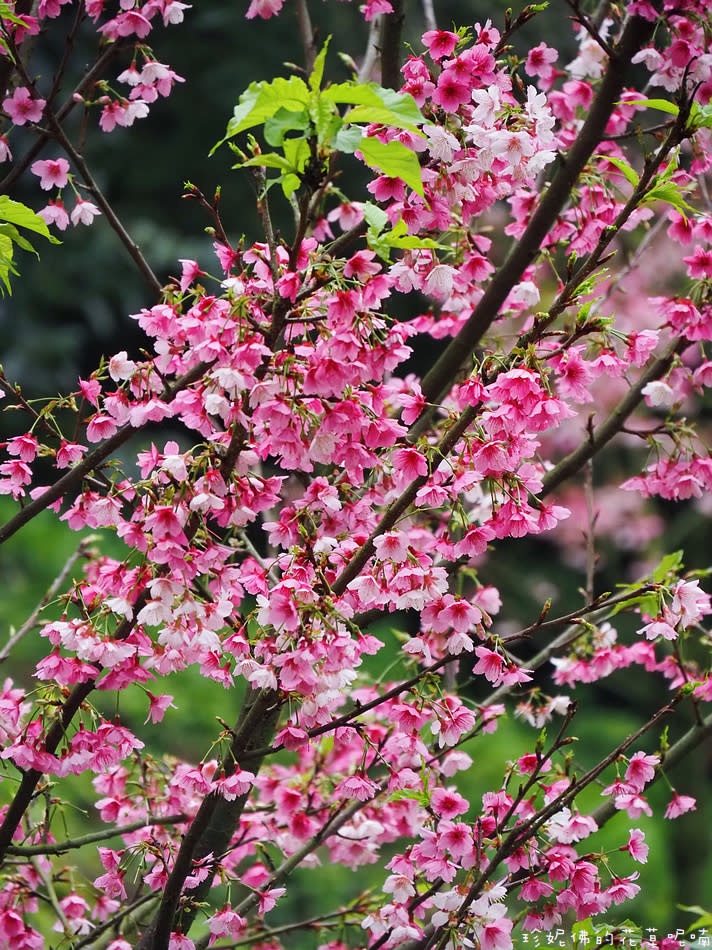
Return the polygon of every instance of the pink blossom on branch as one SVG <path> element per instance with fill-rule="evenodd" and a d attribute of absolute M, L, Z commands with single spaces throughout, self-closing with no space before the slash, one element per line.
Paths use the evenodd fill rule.
<path fill-rule="evenodd" d="M 0 813 L 0 836 L 46 845 L 61 822 L 33 818 L 34 771 L 63 779 L 92 771 L 98 817 L 123 831 L 118 849 L 101 848 L 97 898 L 67 889 L 64 863 L 42 854 L 26 873 L 13 861 L 0 930 L 37 942 L 25 923 L 57 880 L 58 932 L 88 934 L 94 920 L 115 919 L 136 895 L 162 892 L 161 947 L 191 947 L 192 897 L 206 917 L 206 940 L 256 941 L 264 936 L 261 919 L 290 885 L 290 866 L 330 861 L 353 869 L 383 862 L 382 884 L 353 914 L 379 947 L 433 939 L 510 950 L 518 917 L 530 929 L 552 929 L 568 914 L 594 917 L 635 896 L 641 886 L 625 862 L 648 859 L 643 834 L 634 827 L 604 859 L 594 843 L 601 813 L 586 814 L 564 751 L 580 683 L 635 673 L 660 676 L 675 693 L 707 702 L 710 685 L 681 649 L 693 637 L 702 651 L 710 597 L 674 563 L 663 577 L 650 564 L 635 567 L 642 591 L 579 605 L 582 613 L 558 617 L 554 551 L 584 577 L 601 536 L 642 561 L 661 520 L 641 540 L 645 496 L 702 504 L 712 484 L 701 403 L 710 376 L 709 215 L 696 213 L 695 177 L 706 173 L 707 130 L 699 129 L 668 171 L 684 193 L 689 223 L 649 202 L 629 209 L 630 172 L 642 167 L 639 91 L 622 88 L 603 109 L 598 78 L 615 76 L 605 50 L 625 34 L 638 62 L 679 101 L 685 69 L 699 71 L 703 104 L 708 37 L 695 17 L 675 7 L 666 29 L 614 18 L 600 26 L 605 44 L 579 29 L 579 55 L 558 72 L 556 51 L 543 42 L 516 61 L 501 57 L 501 34 L 489 21 L 468 33 L 430 29 L 401 74 L 423 117 L 395 93 L 327 79 L 309 86 L 299 72 L 275 86 L 251 87 L 236 109 L 238 118 L 256 105 L 269 148 L 310 152 L 288 223 L 271 228 L 267 210 L 281 200 L 280 189 L 257 189 L 265 235 L 234 239 L 212 219 L 219 276 L 193 258 L 133 318 L 146 340 L 104 359 L 67 399 L 26 403 L 6 380 L 2 390 L 25 420 L 3 446 L 0 490 L 25 505 L 9 526 L 33 515 L 52 465 L 52 505 L 71 530 L 113 531 L 123 553 L 115 558 L 88 550 L 41 627 L 49 648 L 31 669 L 42 690 L 31 697 L 7 684 L 0 695 L 0 735 L 6 767 L 24 771 L 11 795 L 29 794 L 24 822 Z M 126 98 L 107 80 L 76 94 L 75 106 L 98 110 L 100 130 L 129 126 L 182 79 L 141 42 L 158 26 L 182 22 L 187 5 L 163 0 L 84 2 L 99 35 L 127 55 L 117 70 Z M 189 667 L 226 700 L 210 748 L 198 764 L 145 750 L 123 722 L 132 688 L 148 697 L 147 723 L 195 713 L 190 701 L 172 702 Z M 631 737 L 612 741 L 603 793 L 634 820 L 653 811 L 644 794 L 660 774 L 660 755 L 630 750 Z M 382 207 L 351 201 L 340 163 L 341 121 L 366 98 L 370 135 L 387 157 L 364 188 Z M 636 501 L 606 523 L 606 486 L 595 483 L 584 499 L 577 478 L 608 426 L 621 450 L 614 474 Z M 509 587 L 492 586 L 501 551 L 535 544 L 545 530 L 547 582 L 532 581 L 538 564 L 527 559 Z M 508 759 L 494 733 L 507 708 L 537 733 L 558 714 L 565 724 Z M 82 161 L 62 158 L 33 162 L 41 190 L 77 185 Z M 15 124 L 39 122 L 47 105 L 24 86 L 3 104 Z M 99 209 L 79 197 L 71 215 L 55 200 L 40 215 L 56 227 L 89 222 Z M 496 777 L 465 798 L 460 775 L 487 757 Z M 641 612 L 639 638 L 599 618 L 618 609 Z M 246 17 L 266 20 L 283 12 L 283 0 L 251 0 Z M 644 173 L 673 161 L 662 138 L 646 156 Z M 562 183 L 593 125 L 595 141 L 562 192 Z M 666 817 L 694 810 L 694 798 L 673 794 Z M 366 21 L 393 11 L 386 0 L 373 0 L 361 10 Z M 62 13 L 59 0 L 45 0 L 39 10 L 47 21 Z M 536 604 L 520 618 L 513 585 Z M 273 88 L 295 94 L 271 115 Z M 638 455 L 641 433 L 655 447 L 652 459 Z M 273 185 L 284 166 L 272 158 L 265 174 Z M 158 939 L 150 927 L 137 941 L 143 950 Z M 300 117 L 281 139 L 284 116 Z M 547 678 L 572 692 L 558 696 Z"/>
<path fill-rule="evenodd" d="M 49 190 L 54 187 L 61 188 L 67 184 L 68 180 L 69 162 L 63 158 L 35 161 L 31 166 L 32 173 L 40 177 L 40 187 L 44 190 Z"/>
<path fill-rule="evenodd" d="M 3 109 L 15 125 L 24 125 L 28 123 L 36 123 L 41 120 L 46 103 L 44 99 L 32 97 L 30 92 L 26 87 L 18 86 L 14 91 L 12 96 L 5 99 L 2 104 Z"/>

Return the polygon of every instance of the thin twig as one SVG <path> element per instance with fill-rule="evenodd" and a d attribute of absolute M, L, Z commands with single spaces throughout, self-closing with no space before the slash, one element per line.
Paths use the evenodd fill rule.
<path fill-rule="evenodd" d="M 307 0 L 296 0 L 296 9 L 299 31 L 300 36 L 304 53 L 305 71 L 307 75 L 310 75 L 313 69 L 317 53 L 317 49 L 315 39 L 315 35 L 311 20 Z"/>
<path fill-rule="evenodd" d="M 621 429 L 626 420 L 638 406 L 643 399 L 642 391 L 649 382 L 659 379 L 670 366 L 677 355 L 691 344 L 686 338 L 680 337 L 672 341 L 663 355 L 654 361 L 638 381 L 617 404 L 604 422 L 594 431 L 573 451 L 547 473 L 543 480 L 543 485 L 538 497 L 542 498 L 549 494 L 564 481 L 580 470 L 583 465 L 603 448 Z"/>
<path fill-rule="evenodd" d="M 589 459 L 584 466 L 584 491 L 587 513 L 587 526 L 585 538 L 586 550 L 586 577 L 585 588 L 586 598 L 590 603 L 594 598 L 594 586 L 596 562 L 595 535 L 595 526 L 597 518 L 594 507 L 593 464 L 593 459 Z"/>
<path fill-rule="evenodd" d="M 60 109 L 56 113 L 57 120 L 61 123 L 77 105 L 82 99 L 87 89 L 96 82 L 97 78 L 103 71 L 107 64 L 119 54 L 127 44 L 126 38 L 120 38 L 109 45 L 91 67 L 77 85 Z M 7 194 L 15 183 L 41 151 L 44 145 L 54 136 L 50 129 L 36 129 L 36 139 L 22 159 L 15 161 L 12 168 L 0 182 L 0 194 Z"/>
<path fill-rule="evenodd" d="M 26 505 L 13 517 L 0 527 L 0 544 L 7 540 L 32 519 L 66 494 L 79 486 L 85 476 L 98 467 L 133 435 L 141 431 L 148 423 L 134 427 L 127 424 L 117 430 L 115 434 L 103 442 L 92 452 L 86 455 L 44 492 Z M 198 380 L 209 370 L 212 363 L 202 362 L 193 367 L 164 391 L 163 396 L 164 401 L 169 402 L 180 392 L 192 383 Z"/>
<path fill-rule="evenodd" d="M 126 920 L 135 921 L 147 910 L 149 905 L 158 902 L 159 896 L 152 893 L 143 896 L 134 901 L 126 908 L 115 913 L 107 920 L 98 926 L 88 935 L 73 945 L 71 950 L 101 950 L 109 944 L 114 938 L 112 931 L 118 932 L 118 924 Z"/>
<path fill-rule="evenodd" d="M 163 288 L 161 283 L 145 258 L 139 246 L 130 235 L 116 213 L 113 207 L 101 190 L 83 157 L 70 141 L 61 124 L 53 113 L 48 113 L 48 119 L 51 130 L 57 140 L 80 173 L 89 192 L 105 216 L 109 224 L 114 231 L 154 293 L 159 296 Z"/>
<path fill-rule="evenodd" d="M 180 814 L 166 816 L 149 816 L 145 819 L 124 825 L 114 825 L 102 830 L 60 842 L 29 846 L 11 846 L 6 850 L 8 855 L 18 856 L 59 855 L 71 850 L 75 850 L 96 842 L 106 840 L 119 835 L 125 835 L 152 826 L 160 826 L 185 822 L 189 821 L 186 815 Z"/>
<path fill-rule="evenodd" d="M 89 547 L 97 537 L 93 535 L 82 539 L 75 551 L 71 554 L 43 597 L 30 616 L 14 635 L 10 637 L 4 648 L 0 652 L 0 663 L 5 662 L 13 649 L 35 626 L 42 611 L 54 598 L 63 586 L 73 567 L 78 560 L 86 555 Z"/>

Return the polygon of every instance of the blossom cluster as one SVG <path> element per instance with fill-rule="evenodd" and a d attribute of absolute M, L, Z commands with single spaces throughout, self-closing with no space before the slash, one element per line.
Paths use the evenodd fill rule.
<path fill-rule="evenodd" d="M 64 940 L 106 937 L 109 950 L 192 950 L 198 939 L 281 946 L 263 916 L 290 899 L 290 873 L 326 860 L 353 869 L 382 864 L 383 884 L 337 914 L 374 948 L 439 946 L 510 950 L 516 927 L 534 932 L 608 913 L 641 891 L 634 864 L 646 864 L 649 847 L 637 826 L 608 854 L 589 844 L 613 808 L 633 822 L 652 812 L 646 789 L 664 773 L 666 751 L 644 735 L 682 703 L 697 715 L 712 698 L 706 618 L 711 598 L 675 557 L 613 595 L 586 595 L 579 612 L 549 619 L 550 602 L 520 631 L 505 592 L 487 578 L 488 564 L 504 546 L 546 539 L 571 548 L 570 525 L 584 508 L 575 478 L 616 434 L 634 460 L 617 486 L 642 497 L 701 498 L 712 486 L 700 401 L 712 384 L 712 228 L 703 204 L 710 159 L 706 119 L 712 94 L 704 3 L 659 10 L 642 0 L 625 20 L 579 21 L 579 54 L 561 70 L 547 43 L 510 59 L 508 37 L 489 22 L 470 31 L 428 30 L 402 67 L 403 97 L 382 89 L 379 102 L 419 109 L 422 121 L 393 127 L 368 110 L 367 138 L 417 154 L 423 189 L 414 189 L 390 167 L 370 171 L 364 201 L 349 202 L 332 174 L 344 136 L 324 145 L 325 110 L 313 80 L 307 139 L 283 139 L 285 157 L 304 144 L 313 157 L 294 194 L 295 236 L 274 233 L 263 171 L 254 172 L 265 234 L 232 244 L 214 205 L 214 260 L 182 260 L 181 275 L 131 317 L 145 334 L 142 351 L 114 353 L 66 396 L 29 405 L 2 375 L 0 385 L 19 428 L 1 445 L 0 492 L 17 503 L 17 513 L 0 531 L 3 540 L 47 508 L 76 532 L 112 532 L 126 555 L 91 553 L 38 626 L 44 650 L 25 685 L 5 681 L 0 698 L 0 759 L 6 769 L 0 818 L 0 947 L 40 947 L 44 894 Z M 100 108 L 100 128 L 129 125 L 181 79 L 144 44 L 154 24 L 180 24 L 188 5 L 164 0 L 109 4 L 87 0 L 83 10 L 108 42 L 129 41 L 134 59 L 116 79 L 131 91 L 85 90 L 75 104 Z M 667 701 L 584 772 L 576 772 L 567 753 L 577 687 L 635 666 L 663 682 Z M 151 724 L 189 708 L 191 698 L 166 691 L 192 666 L 240 711 L 199 763 L 154 754 L 139 726 L 102 713 L 104 697 L 139 693 Z M 36 807 L 48 785 L 90 774 L 99 827 L 122 842 L 98 845 L 93 872 L 66 873 L 56 809 Z M 60 134 L 67 155 L 35 160 L 27 168 L 54 197 L 41 214 L 47 223 L 66 228 L 62 189 L 75 191 L 72 223 L 89 223 L 100 207 L 78 195 L 86 173 Z M 490 737 L 509 710 L 541 732 L 476 801 L 465 797 L 462 780 L 496 744 Z M 676 99 L 651 131 L 644 93 L 616 77 L 622 56 L 616 43 Z M 3 100 L 6 115 L 40 134 L 53 108 L 25 81 Z M 49 0 L 4 31 L 16 50 L 64 5 Z M 651 253 L 666 258 L 674 279 L 661 288 L 647 283 L 644 262 L 650 232 Z M 285 115 L 252 89 L 237 108 L 264 106 L 270 145 Z M 694 797 L 673 791 L 667 819 L 695 810 Z M 281 0 L 252 0 L 248 18 L 279 14 Z M 578 795 L 599 780 L 603 807 L 585 811 Z M 642 462 L 629 443 L 643 432 L 655 459 Z M 628 638 L 610 623 L 623 610 L 639 631 Z M 421 377 L 415 357 L 425 341 L 433 356 Z M 371 0 L 365 18 L 390 14 L 390 3 Z M 386 218 L 379 237 L 368 226 L 375 214 Z M 649 11 L 667 18 L 654 32 Z M 568 480 L 573 501 L 556 492 Z"/>
<path fill-rule="evenodd" d="M 91 20 L 99 42 L 123 45 L 133 43 L 133 62 L 116 77 L 116 81 L 131 87 L 127 95 L 117 92 L 108 79 L 102 78 L 75 91 L 62 111 L 64 118 L 72 108 L 81 107 L 91 112 L 99 110 L 99 126 L 106 133 L 119 126 L 127 127 L 148 115 L 150 105 L 159 97 L 169 96 L 174 83 L 185 81 L 167 65 L 158 61 L 145 41 L 157 25 L 167 26 L 181 24 L 190 5 L 176 0 L 148 0 L 140 4 L 132 2 L 115 5 L 102 0 L 84 0 L 74 5 L 81 8 L 78 14 Z M 17 75 L 12 94 L 2 98 L 2 111 L 14 127 L 49 125 L 54 138 L 57 121 L 54 103 L 48 105 L 49 85 L 45 87 L 41 80 L 34 80 L 27 70 L 28 52 L 41 30 L 63 15 L 63 9 L 72 0 L 40 0 L 35 14 L 9 12 L 8 21 L 3 24 L 3 50 L 17 65 Z M 64 156 L 33 161 L 31 171 L 40 178 L 40 189 L 54 192 L 54 196 L 39 213 L 46 223 L 64 231 L 69 225 L 90 225 L 94 217 L 102 212 L 96 202 L 82 196 L 81 189 L 89 185 L 70 169 L 70 164 Z M 12 130 L 0 138 L 0 161 L 10 161 L 14 158 L 10 145 Z M 70 213 L 66 210 L 63 194 L 68 184 L 75 203 Z M 66 143 L 66 136 L 60 131 L 59 145 Z"/>

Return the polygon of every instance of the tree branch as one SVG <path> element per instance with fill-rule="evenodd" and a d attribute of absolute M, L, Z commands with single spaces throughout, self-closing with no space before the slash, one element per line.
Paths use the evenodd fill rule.
<path fill-rule="evenodd" d="M 133 435 L 146 426 L 145 425 L 134 427 L 126 425 L 118 429 L 116 433 L 106 440 L 69 470 L 43 493 L 24 506 L 16 515 L 0 527 L 0 545 L 7 540 L 32 519 L 72 490 L 80 485 L 85 476 L 98 467 Z M 170 402 L 178 393 L 197 380 L 209 370 L 211 364 L 207 362 L 200 362 L 165 390 L 164 397 L 165 402 Z"/>
<path fill-rule="evenodd" d="M 600 141 L 613 110 L 622 92 L 631 57 L 648 42 L 655 25 L 635 15 L 629 21 L 609 63 L 587 119 L 568 153 L 561 158 L 554 179 L 541 200 L 523 234 L 491 281 L 469 319 L 422 380 L 421 389 L 427 402 L 436 403 L 448 392 L 463 363 L 495 319 L 508 294 L 537 255 L 545 237 L 569 199 L 575 183 Z"/>
<path fill-rule="evenodd" d="M 164 887 L 160 905 L 153 920 L 144 932 L 138 944 L 138 950 L 166 950 L 170 941 L 171 932 L 176 929 L 177 914 L 186 878 L 194 868 L 194 863 L 212 855 L 213 861 L 207 878 L 186 896 L 190 903 L 179 917 L 182 932 L 187 933 L 202 901 L 210 888 L 221 857 L 228 850 L 250 792 L 231 802 L 214 792 L 206 796 L 185 835 L 170 875 Z M 221 769 L 228 775 L 234 773 L 237 762 L 254 749 L 265 745 L 268 737 L 273 735 L 281 705 L 276 691 L 266 689 L 248 693 L 236 725 L 230 749 L 221 762 Z"/>
<path fill-rule="evenodd" d="M 56 855 L 63 854 L 68 851 L 78 849 L 93 843 L 106 840 L 116 836 L 128 834 L 150 826 L 175 824 L 189 821 L 185 815 L 180 814 L 168 816 L 149 816 L 145 819 L 124 825 L 114 825 L 102 830 L 60 842 L 29 846 L 10 846 L 6 853 L 11 856 L 19 856 L 26 857 L 40 855 Z"/>
<path fill-rule="evenodd" d="M 30 616 L 14 635 L 9 638 L 5 646 L 0 652 L 0 663 L 6 662 L 13 649 L 35 626 L 41 613 L 63 586 L 76 562 L 86 556 L 89 546 L 95 539 L 94 535 L 81 540 L 75 551 L 71 554 L 43 597 Z"/>
<path fill-rule="evenodd" d="M 638 406 L 643 399 L 642 391 L 647 384 L 660 378 L 668 369 L 677 355 L 691 345 L 687 339 L 680 337 L 672 341 L 663 355 L 654 361 L 614 408 L 606 420 L 594 431 L 573 451 L 547 473 L 543 480 L 543 485 L 538 497 L 542 498 L 549 494 L 563 482 L 576 473 L 621 430 L 626 420 Z"/>
<path fill-rule="evenodd" d="M 381 85 L 386 88 L 398 90 L 402 84 L 400 71 L 402 48 L 402 33 L 404 18 L 403 0 L 391 0 L 393 12 L 383 15 L 381 33 Z"/>

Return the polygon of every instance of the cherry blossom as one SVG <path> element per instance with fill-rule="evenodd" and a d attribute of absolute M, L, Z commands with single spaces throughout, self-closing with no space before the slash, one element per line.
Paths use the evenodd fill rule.
<path fill-rule="evenodd" d="M 712 481 L 704 401 L 712 385 L 711 219 L 705 204 L 711 143 L 704 119 L 712 90 L 702 7 L 659 11 L 641 2 L 595 26 L 573 10 L 578 53 L 568 66 L 547 42 L 528 50 L 516 16 L 503 34 L 489 21 L 469 30 L 428 28 L 402 65 L 402 92 L 331 77 L 330 56 L 244 93 L 227 132 L 255 185 L 263 233 L 239 235 L 193 184 L 185 188 L 207 213 L 212 243 L 156 279 L 62 126 L 51 81 L 12 61 L 4 113 L 53 158 L 24 158 L 35 193 L 71 188 L 76 200 L 69 214 L 59 193 L 38 215 L 60 231 L 102 215 L 154 288 L 131 316 L 142 343 L 109 355 L 67 395 L 28 400 L 2 376 L 10 423 L 0 462 L 0 490 L 15 512 L 1 530 L 9 535 L 43 511 L 83 538 L 76 561 L 33 621 L 41 646 L 23 685 L 5 682 L 0 693 L 0 754 L 11 804 L 0 815 L 0 855 L 9 854 L 0 901 L 0 943 L 40 947 L 43 929 L 83 940 L 111 920 L 113 950 L 279 941 L 263 919 L 278 903 L 289 912 L 293 877 L 327 861 L 353 870 L 373 864 L 373 888 L 338 918 L 380 948 L 419 943 L 510 950 L 523 930 L 551 930 L 567 918 L 606 915 L 644 889 L 648 844 L 635 826 L 603 853 L 596 837 L 613 810 L 649 817 L 670 748 L 652 746 L 664 715 L 677 751 L 691 706 L 695 722 L 709 700 L 706 574 L 682 566 L 682 555 L 647 561 L 665 522 L 645 505 L 654 494 L 703 513 Z M 161 31 L 190 21 L 188 4 L 85 1 L 83 24 L 106 52 L 66 106 L 85 111 L 87 136 L 129 129 L 184 80 L 159 54 Z M 580 686 L 634 669 L 667 692 L 636 729 L 612 738 L 597 764 L 571 767 Z M 211 744 L 198 755 L 159 748 L 163 720 L 192 726 L 189 669 L 221 703 Z M 70 871 L 61 804 L 70 779 L 89 774 L 99 832 Z M 555 551 L 580 578 L 573 608 L 559 608 L 559 577 L 535 586 L 526 574 Z M 42 0 L 34 18 L 6 22 L 7 42 L 42 37 L 63 14 L 61 0 Z M 613 593 L 596 597 L 602 541 L 636 562 Z M 649 135 L 646 81 L 701 109 L 662 111 L 662 128 Z M 500 551 L 536 550 L 513 583 L 497 588 Z M 508 756 L 496 732 L 509 713 L 531 743 Z M 252 0 L 245 14 L 251 25 L 288 13 L 283 0 Z M 374 29 L 394 12 L 388 0 L 370 0 L 358 12 Z M 343 151 L 364 162 L 365 184 L 353 185 L 341 165 Z M 695 798 L 673 791 L 666 818 L 694 811 Z M 587 807 L 587 788 L 602 787 L 602 808 Z M 633 59 L 639 69 L 621 79 L 616 63 Z M 271 217 L 286 196 L 288 213 L 276 228 Z M 34 807 L 52 782 L 52 808 Z M 34 848 L 32 862 L 15 861 L 17 848 Z M 612 439 L 615 464 L 597 466 Z M 377 75 L 382 39 L 366 66 Z M 270 113 L 274 89 L 289 107 Z M 517 605 L 512 586 L 536 604 Z M 590 461 L 596 478 L 580 488 Z"/>

